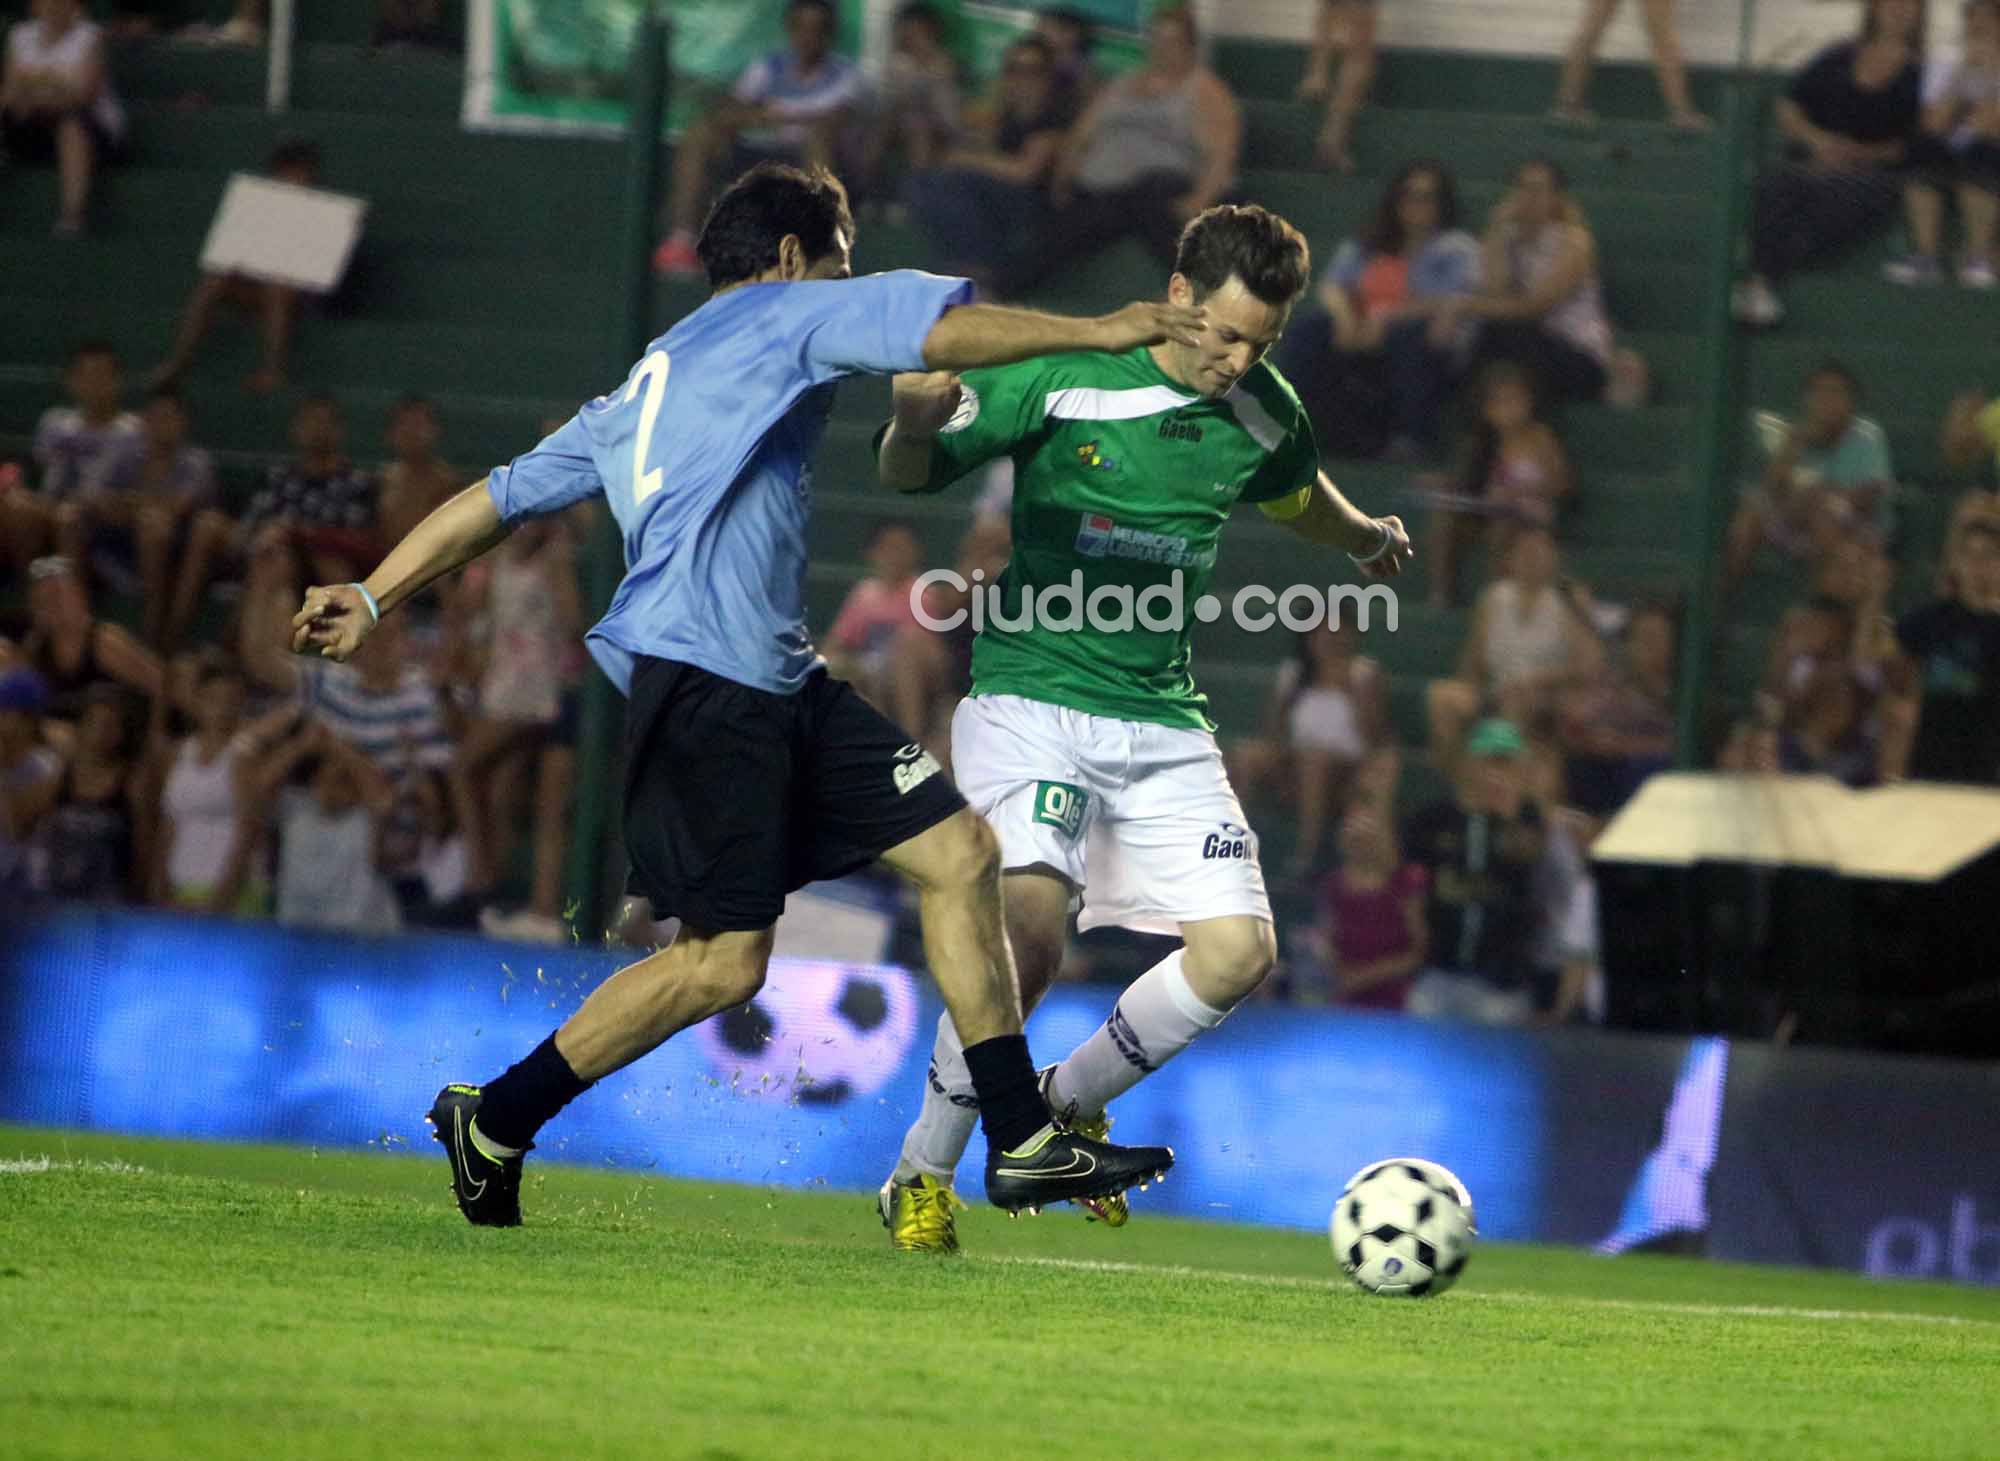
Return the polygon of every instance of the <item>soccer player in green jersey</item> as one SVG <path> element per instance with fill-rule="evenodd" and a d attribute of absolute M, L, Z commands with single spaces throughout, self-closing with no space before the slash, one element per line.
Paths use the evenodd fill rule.
<path fill-rule="evenodd" d="M 1173 1057 L 1256 988 L 1274 963 L 1276 943 L 1257 852 L 1190 670 L 1188 625 L 1211 576 L 1220 529 L 1237 502 L 1249 502 L 1310 541 L 1348 553 L 1368 577 L 1394 576 L 1412 551 L 1400 520 L 1358 512 L 1320 470 L 1310 425 L 1291 387 L 1263 360 L 1310 281 L 1309 249 L 1296 228 L 1264 208 L 1221 205 L 1201 213 L 1184 229 L 1167 298 L 1206 309 L 1200 342 L 1038 358 L 995 369 L 897 376 L 894 417 L 877 447 L 883 484 L 907 492 L 939 490 L 1001 455 L 1014 461 L 1013 554 L 973 653 L 973 689 L 953 718 L 953 765 L 963 794 L 991 823 L 1001 842 L 1006 925 L 1018 968 L 1024 1012 L 1037 1002 L 1059 966 L 1073 900 L 1081 899 L 1080 926 L 1116 925 L 1181 936 L 1183 946 L 1125 989 L 1106 1023 L 1042 1080 L 1050 1111 L 1081 1133 L 1107 1130 L 1106 1104 Z M 955 1251 L 953 1175 L 977 1119 L 977 1102 L 950 1016 L 941 1018 L 922 1110 L 880 1200 L 896 1248 Z M 1103 609 L 1096 627 L 1052 628 L 1073 606 L 1038 615 L 1048 589 L 1074 583 Z M 1096 1218 L 1121 1226 L 1128 1214 L 1122 1198 L 1086 1203 Z"/>

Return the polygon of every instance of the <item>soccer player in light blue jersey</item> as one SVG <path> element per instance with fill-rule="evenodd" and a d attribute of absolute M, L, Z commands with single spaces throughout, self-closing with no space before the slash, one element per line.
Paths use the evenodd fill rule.
<path fill-rule="evenodd" d="M 293 650 L 348 660 L 384 615 L 433 580 L 494 547 L 517 522 L 603 494 L 623 534 L 627 573 L 587 646 L 628 700 L 625 832 L 634 889 L 683 926 L 674 944 L 612 975 L 548 1040 L 489 1084 L 445 1086 L 429 1116 L 451 1162 L 458 1206 L 475 1225 L 518 1225 L 522 1158 L 540 1127 L 583 1091 L 690 1025 L 751 998 L 764 981 L 774 925 L 790 890 L 882 860 L 919 887 L 927 955 L 964 1045 L 990 1148 L 987 1195 L 1006 1210 L 1118 1193 L 1170 1167 L 1170 1149 L 1113 1147 L 1050 1122 L 1027 1050 L 1015 974 L 1001 926 L 997 841 L 922 747 L 827 673 L 805 630 L 803 596 L 812 466 L 836 382 L 848 376 L 997 365 L 1050 353 L 1194 341 L 1204 319 L 1200 308 L 1137 302 L 1111 315 L 1083 320 L 973 303 L 968 282 L 909 271 L 850 278 L 853 224 L 844 189 L 831 174 L 766 163 L 739 178 L 714 205 L 697 245 L 713 296 L 653 343 L 624 380 L 532 450 L 451 499 L 401 541 L 363 583 L 310 588 L 294 621 Z"/>

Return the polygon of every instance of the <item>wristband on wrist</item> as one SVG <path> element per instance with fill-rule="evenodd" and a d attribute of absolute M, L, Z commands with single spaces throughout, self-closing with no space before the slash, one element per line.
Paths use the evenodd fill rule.
<path fill-rule="evenodd" d="M 1377 519 L 1376 525 L 1381 535 L 1381 540 L 1375 548 L 1365 555 L 1349 554 L 1350 560 L 1360 567 L 1370 566 L 1385 557 L 1393 547 L 1394 537 L 1386 522 Z"/>
<path fill-rule="evenodd" d="M 345 586 L 355 589 L 360 595 L 371 614 L 372 623 L 379 624 L 381 613 L 380 607 L 375 597 L 362 582 L 354 582 Z"/>

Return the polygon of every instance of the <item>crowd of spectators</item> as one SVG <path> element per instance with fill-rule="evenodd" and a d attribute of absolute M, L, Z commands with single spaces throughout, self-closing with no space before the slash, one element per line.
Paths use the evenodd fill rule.
<path fill-rule="evenodd" d="M 79 343 L 23 478 L 0 494 L 1 572 L 25 586 L 26 620 L 0 627 L 0 892 L 124 900 L 367 931 L 432 924 L 557 939 L 568 803 L 575 782 L 581 520 L 539 524 L 396 619 L 347 667 L 293 658 L 282 645 L 302 584 L 351 579 L 458 486 L 436 404 L 411 395 L 392 411 L 376 464 L 351 457 L 341 402 L 322 392 L 295 397 L 290 456 L 227 502 L 180 384 L 222 312 L 247 313 L 263 346 L 253 392 L 287 387 L 295 293 L 218 274 L 197 281 L 173 344 L 136 399 L 112 349 Z M 1569 514 L 1590 491 L 1564 438 L 1574 407 L 1643 403 L 1647 364 L 1619 341 L 1596 232 L 1557 161 L 1529 157 L 1484 219 L 1464 218 L 1448 159 L 1404 161 L 1352 237 L 1314 240 L 1324 272 L 1276 352 L 1330 456 L 1407 466 L 1408 504 L 1430 511 L 1422 564 L 1433 614 L 1470 606 L 1454 670 L 1420 689 L 1422 734 L 1399 739 L 1383 645 L 1347 625 L 1304 632 L 1270 684 L 1262 717 L 1227 744 L 1232 777 L 1255 818 L 1283 806 L 1292 843 L 1264 849 L 1272 883 L 1317 910 L 1310 935 L 1288 951 L 1293 995 L 1482 1021 L 1588 1019 L 1600 1006 L 1588 847 L 1612 815 L 1675 754 L 1680 601 L 1569 574 Z M 1241 111 L 1182 7 L 1154 12 L 1135 68 L 1106 77 L 1083 15 L 1051 8 L 1006 48 L 984 94 L 956 69 L 936 7 L 902 5 L 877 79 L 834 51 L 830 0 L 791 0 L 782 48 L 752 64 L 682 140 L 658 270 L 694 273 L 693 230 L 720 179 L 767 156 L 832 164 L 849 177 L 864 216 L 913 224 L 942 266 L 1005 297 L 1126 238 L 1164 258 L 1183 220 L 1234 191 L 1247 156 Z M 1806 375 L 1795 412 L 1758 412 L 1720 570 L 1726 609 L 1791 565 L 1802 589 L 1758 654 L 1763 675 L 1714 736 L 1714 763 L 1746 772 L 1821 772 L 1858 787 L 1905 776 L 2000 782 L 2000 511 L 1980 492 L 1955 509 L 1936 577 L 1896 593 L 1908 498 L 1856 371 L 1831 358 Z M 1787 153 L 1759 178 L 1739 314 L 1775 325 L 1782 280 L 1830 262 L 1904 207 L 1911 247 L 1885 270 L 1896 285 L 1989 287 L 2000 198 L 2000 2 L 1968 0 L 1961 57 L 1926 69 L 1916 0 L 1868 0 L 1862 33 L 1809 61 L 1775 109 Z M 833 667 L 948 760 L 950 714 L 970 682 L 971 626 L 936 634 L 918 620 L 911 587 L 933 547 L 915 522 L 880 522 L 864 549 L 868 568 L 821 637 Z M 72 0 L 42 0 L 12 38 L 0 106 L 10 151 L 57 157 L 65 223 L 84 224 L 90 165 L 119 144 L 103 41 Z M 1325 107 L 1316 160 L 1345 174 L 1376 71 L 1376 3 L 1323 0 L 1299 97 Z M 1010 550 L 1004 462 L 950 557 L 967 581 L 997 578 Z M 1956 471 L 2000 464 L 2000 404 L 1981 390 L 1949 404 L 1941 454 Z M 1666 0 L 1643 5 L 1669 124 L 1701 132 Z M 1552 111 L 1561 125 L 1586 128 L 1589 63 L 1617 0 L 1589 0 Z M 379 44 L 431 44 L 441 35 L 435 3 L 383 4 Z M 270 176 L 314 183 L 318 149 L 287 143 L 266 160 Z M 261 43 L 264 6 L 245 0 L 211 40 Z M 107 595 L 138 599 L 131 630 L 93 613 Z M 934 585 L 926 618 L 963 606 Z"/>

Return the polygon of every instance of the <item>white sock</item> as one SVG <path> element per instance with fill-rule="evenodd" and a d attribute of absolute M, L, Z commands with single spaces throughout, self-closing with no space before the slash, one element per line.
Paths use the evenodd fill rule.
<path fill-rule="evenodd" d="M 1136 979 L 1121 996 L 1108 1020 L 1056 1068 L 1051 1091 L 1052 1104 L 1060 1113 L 1073 1101 L 1079 1113 L 1095 1113 L 1183 1050 L 1197 1035 L 1218 1025 L 1229 1011 L 1211 1008 L 1194 993 L 1183 972 L 1184 949 L 1176 951 Z"/>
<path fill-rule="evenodd" d="M 940 1016 L 922 1106 L 917 1119 L 906 1135 L 894 1177 L 897 1182 L 909 1183 L 922 1173 L 949 1183 L 979 1121 L 979 1108 L 961 1042 L 948 1012 Z"/>

